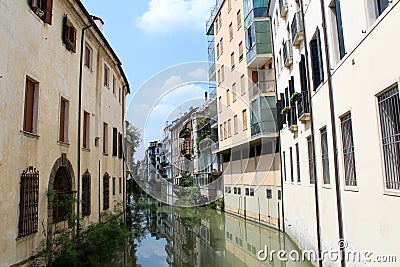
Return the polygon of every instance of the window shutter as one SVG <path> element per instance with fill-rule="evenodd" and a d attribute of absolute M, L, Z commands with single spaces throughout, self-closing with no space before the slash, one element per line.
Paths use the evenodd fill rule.
<path fill-rule="evenodd" d="M 340 58 L 343 58 L 345 55 L 345 50 L 344 39 L 342 22 L 341 9 L 340 4 L 340 0 L 335 0 L 335 5 L 336 19 L 337 27 L 339 42 L 339 46 Z"/>
<path fill-rule="evenodd" d="M 63 29 L 62 38 L 64 43 L 66 43 L 66 42 L 68 38 L 68 32 L 67 19 L 67 15 L 65 15 L 63 21 Z"/>
<path fill-rule="evenodd" d="M 46 3 L 45 18 L 45 22 L 49 24 L 50 26 L 52 23 L 52 12 L 53 0 L 47 0 Z"/>
<path fill-rule="evenodd" d="M 34 6 L 34 0 L 29 0 L 28 2 L 31 8 L 35 7 Z"/>
<path fill-rule="evenodd" d="M 76 36 L 77 31 L 75 27 L 71 27 L 72 33 L 72 40 L 71 40 L 73 43 L 73 48 L 72 50 L 75 54 L 76 52 L 76 38 L 77 34 Z"/>
<path fill-rule="evenodd" d="M 300 74 L 301 91 L 308 91 L 308 87 L 307 83 L 306 72 L 305 58 L 304 55 L 301 55 L 301 60 L 299 64 Z"/>
<path fill-rule="evenodd" d="M 312 75 L 314 90 L 318 87 L 321 82 L 320 79 L 320 71 L 319 67 L 318 54 L 317 41 L 314 39 L 310 41 L 310 50 L 312 70 Z"/>
<path fill-rule="evenodd" d="M 289 92 L 287 87 L 285 90 L 285 106 L 287 106 L 288 108 L 289 104 L 289 100 L 290 96 L 289 98 Z"/>
<path fill-rule="evenodd" d="M 295 77 L 291 76 L 291 80 L 289 80 L 289 88 L 290 96 L 294 93 L 295 89 L 294 91 L 294 78 Z"/>
<path fill-rule="evenodd" d="M 322 49 L 320 35 L 320 31 L 318 27 L 317 26 L 316 33 L 317 46 L 318 52 L 318 58 L 320 77 L 320 81 L 321 83 L 324 79 L 323 63 L 322 56 Z"/>

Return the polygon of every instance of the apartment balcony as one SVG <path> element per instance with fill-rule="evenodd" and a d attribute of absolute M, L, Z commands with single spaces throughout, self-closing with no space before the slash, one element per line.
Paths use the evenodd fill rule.
<path fill-rule="evenodd" d="M 293 20 L 291 25 L 292 39 L 293 46 L 299 46 L 304 37 L 304 25 L 303 21 L 300 10 L 299 12 L 295 13 Z"/>
<path fill-rule="evenodd" d="M 292 132 L 294 133 L 298 131 L 297 119 L 296 108 L 295 106 L 291 106 L 288 115 L 288 129 Z"/>
<path fill-rule="evenodd" d="M 267 70 L 258 70 L 257 73 L 258 82 L 254 83 L 249 89 L 249 98 L 252 99 L 261 94 L 270 93 L 274 93 L 275 91 L 275 85 L 274 72 L 271 68 Z"/>
<path fill-rule="evenodd" d="M 288 5 L 287 0 L 279 0 L 280 14 L 281 18 L 286 18 L 286 16 L 288 12 Z"/>
<path fill-rule="evenodd" d="M 308 98 L 308 93 L 307 91 L 303 91 L 300 96 L 297 102 L 298 113 L 298 117 L 299 121 L 304 122 L 308 121 L 311 119 L 310 114 L 310 106 Z"/>
<path fill-rule="evenodd" d="M 191 130 L 189 128 L 186 128 L 182 129 L 179 133 L 179 137 L 181 138 L 185 138 L 190 137 L 191 133 Z"/>
<path fill-rule="evenodd" d="M 258 20 L 251 23 L 246 30 L 246 35 L 245 33 L 246 41 L 246 58 L 248 67 L 253 68 L 259 68 L 269 61 L 272 57 L 272 48 L 270 26 L 270 21 L 267 19 L 263 20 Z"/>
<path fill-rule="evenodd" d="M 216 3 L 214 7 L 211 11 L 210 17 L 209 18 L 206 23 L 206 34 L 209 35 L 214 35 L 214 23 L 215 17 L 217 14 L 221 6 L 224 1 L 225 0 L 216 0 Z"/>
<path fill-rule="evenodd" d="M 250 117 L 251 129 L 251 135 L 253 138 L 261 135 L 266 136 L 275 136 L 277 132 L 276 125 L 277 120 L 276 107 L 276 98 L 274 94 L 270 96 L 261 96 L 251 101 L 250 105 L 251 111 Z"/>
<path fill-rule="evenodd" d="M 216 65 L 215 54 L 214 39 L 213 39 L 209 41 L 208 52 L 209 71 L 209 80 L 214 80 L 215 82 L 216 76 Z"/>
<path fill-rule="evenodd" d="M 188 141 L 185 141 L 179 146 L 180 150 L 182 156 L 188 159 L 191 159 L 192 155 L 192 142 L 190 140 L 186 140 Z"/>
<path fill-rule="evenodd" d="M 287 41 L 285 41 L 283 49 L 284 63 L 285 67 L 289 68 L 292 65 L 293 61 L 293 50 L 290 39 L 289 41 L 288 39 Z"/>

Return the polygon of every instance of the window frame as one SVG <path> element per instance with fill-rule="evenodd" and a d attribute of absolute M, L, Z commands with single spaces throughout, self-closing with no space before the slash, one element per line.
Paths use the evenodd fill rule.
<path fill-rule="evenodd" d="M 85 59 L 84 64 L 91 72 L 93 69 L 93 50 L 90 45 L 86 42 L 85 43 Z"/>
<path fill-rule="evenodd" d="M 23 111 L 23 115 L 22 132 L 30 134 L 36 136 L 38 136 L 38 126 L 39 104 L 39 91 L 40 83 L 37 81 L 26 75 L 25 79 L 24 96 Z M 28 105 L 28 82 L 32 84 L 33 85 L 33 89 L 31 106 L 32 107 L 26 105 Z M 29 118 L 27 117 L 28 107 L 30 112 L 31 110 L 32 117 L 28 125 L 28 120 Z M 33 129 L 28 129 L 28 128 L 32 128 Z"/>

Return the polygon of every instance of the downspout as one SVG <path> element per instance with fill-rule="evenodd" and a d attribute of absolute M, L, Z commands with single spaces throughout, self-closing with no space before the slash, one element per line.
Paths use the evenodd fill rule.
<path fill-rule="evenodd" d="M 100 194 L 101 190 L 101 162 L 99 159 L 98 170 L 98 206 L 99 218 L 99 222 L 101 222 L 101 204 L 99 203 L 101 203 L 100 199 L 101 201 L 101 192 Z"/>
<path fill-rule="evenodd" d="M 284 201 L 284 182 L 282 161 L 281 150 L 282 152 L 281 145 L 280 130 L 277 130 L 278 135 L 279 149 L 279 154 L 280 158 L 279 162 L 280 164 L 280 168 L 281 192 L 281 199 L 282 207 L 281 205 L 282 219 L 282 232 L 285 232 L 285 222 Z M 278 98 L 277 85 L 277 75 L 276 71 L 275 60 L 274 60 L 273 64 L 274 68 L 275 87 L 275 96 L 277 100 Z M 270 26 L 271 40 L 272 44 L 274 44 L 274 36 L 272 26 L 270 22 Z M 273 60 L 274 59 L 275 59 L 275 52 L 274 45 L 272 45 Z M 280 218 L 278 221 L 278 227 L 280 230 Z M 271 0 L 269 3 L 269 9 L 270 7 Z M 270 16 L 267 17 L 271 20 Z M 278 201 L 278 206 L 279 204 L 279 199 Z M 279 208 L 278 211 L 279 213 Z"/>
<path fill-rule="evenodd" d="M 319 200 L 318 183 L 316 166 L 315 139 L 315 130 L 313 118 L 313 109 L 311 91 L 310 76 L 309 72 L 308 49 L 307 43 L 305 21 L 303 5 L 303 0 L 300 0 L 301 15 L 303 23 L 304 39 L 305 57 L 306 63 L 305 61 L 307 80 L 307 91 L 310 115 L 311 133 L 312 150 L 314 165 L 313 163 L 314 183 L 314 187 L 315 209 L 316 218 L 317 236 L 318 260 L 319 267 L 323 267 L 322 259 L 322 247 L 321 232 L 320 213 Z"/>
<path fill-rule="evenodd" d="M 330 115 L 331 122 L 332 132 L 334 158 L 334 176 L 335 180 L 336 200 L 338 216 L 339 243 L 344 240 L 343 218 L 342 211 L 342 204 L 340 186 L 340 180 L 338 174 L 338 159 L 337 150 L 338 152 L 337 143 L 337 136 L 335 120 L 335 114 L 333 94 L 332 85 L 332 80 L 331 67 L 329 53 L 329 47 L 327 38 L 326 23 L 326 17 L 324 5 L 324 1 L 320 0 L 322 20 L 323 25 L 322 25 L 324 37 L 325 59 L 327 64 L 328 91 L 329 95 Z M 339 246 L 341 253 L 341 265 L 342 267 L 346 266 L 345 251 L 345 246 Z"/>
<path fill-rule="evenodd" d="M 77 195 L 77 238 L 79 241 L 80 221 L 80 217 L 79 219 L 80 213 L 80 187 L 81 181 L 80 177 L 81 161 L 81 124 L 82 96 L 82 87 L 83 65 L 83 61 L 84 43 L 84 39 L 85 31 L 91 27 L 93 26 L 93 21 L 91 20 L 89 25 L 83 28 L 81 32 L 81 41 L 80 64 L 79 82 L 78 103 L 78 130 L 77 161 L 77 178 L 78 182 Z"/>
<path fill-rule="evenodd" d="M 127 148 L 126 136 L 125 117 L 125 98 L 126 100 L 125 88 L 128 85 L 124 85 L 122 88 L 121 97 L 121 108 L 122 122 L 123 142 L 122 163 L 122 180 L 123 186 L 122 190 L 123 196 L 123 210 L 124 222 L 126 222 L 126 195 L 125 168 L 125 162 L 126 164 L 125 152 Z"/>

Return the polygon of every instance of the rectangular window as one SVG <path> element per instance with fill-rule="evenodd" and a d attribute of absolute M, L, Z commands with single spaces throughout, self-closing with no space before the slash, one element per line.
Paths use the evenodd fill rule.
<path fill-rule="evenodd" d="M 234 117 L 234 123 L 233 121 L 234 125 L 234 133 L 235 135 L 238 134 L 238 118 L 236 114 Z"/>
<path fill-rule="evenodd" d="M 243 58 L 243 47 L 242 40 L 239 44 L 239 61 L 240 63 Z"/>
<path fill-rule="evenodd" d="M 63 24 L 63 42 L 67 50 L 72 51 L 70 52 L 76 53 L 76 41 L 77 31 L 75 27 L 73 26 L 71 22 L 65 14 Z"/>
<path fill-rule="evenodd" d="M 234 51 L 233 53 L 232 51 L 231 58 L 231 69 L 232 71 L 235 67 L 235 66 Z"/>
<path fill-rule="evenodd" d="M 219 111 L 221 114 L 222 110 L 222 98 L 220 95 L 219 99 L 218 104 L 219 102 Z"/>
<path fill-rule="evenodd" d="M 233 33 L 232 22 L 229 26 L 229 29 L 230 41 L 233 39 Z"/>
<path fill-rule="evenodd" d="M 112 179 L 112 194 L 115 195 L 116 193 L 116 180 L 114 176 Z"/>
<path fill-rule="evenodd" d="M 240 28 L 242 24 L 241 19 L 241 13 L 240 9 L 237 13 L 237 28 L 239 29 Z"/>
<path fill-rule="evenodd" d="M 114 74 L 112 77 L 113 78 L 112 81 L 113 94 L 115 95 L 116 93 L 116 79 Z"/>
<path fill-rule="evenodd" d="M 218 16 L 219 24 L 219 28 L 223 27 L 222 26 L 222 17 L 220 12 Z"/>
<path fill-rule="evenodd" d="M 313 146 L 311 136 L 308 136 L 307 139 L 308 152 L 309 170 L 310 180 L 310 184 L 315 184 L 314 164 L 313 150 Z"/>
<path fill-rule="evenodd" d="M 18 230 L 18 237 L 22 237 L 38 232 L 38 212 L 39 190 L 39 172 L 32 167 L 30 167 L 23 171 L 21 176 L 20 189 L 19 217 Z"/>
<path fill-rule="evenodd" d="M 59 131 L 59 141 L 64 143 L 68 143 L 68 131 L 69 111 L 69 101 L 68 101 L 63 98 L 61 98 L 60 105 L 60 112 Z"/>
<path fill-rule="evenodd" d="M 85 66 L 91 70 L 92 70 L 92 65 L 93 51 L 91 47 L 86 43 L 85 46 L 85 55 L 84 62 Z"/>
<path fill-rule="evenodd" d="M 90 132 L 90 115 L 88 112 L 84 111 L 83 122 L 83 148 L 89 148 Z"/>
<path fill-rule="evenodd" d="M 243 74 L 240 79 L 240 82 L 241 94 L 244 95 L 246 91 L 245 80 L 245 78 Z"/>
<path fill-rule="evenodd" d="M 103 177 L 103 210 L 108 210 L 109 208 L 109 176 L 107 172 Z"/>
<path fill-rule="evenodd" d="M 225 120 L 224 125 L 224 130 L 223 128 L 224 132 L 224 134 L 223 132 L 224 136 L 224 140 L 227 139 L 227 123 Z"/>
<path fill-rule="evenodd" d="M 223 126 L 224 125 L 220 124 L 220 141 L 223 141 L 224 140 L 223 135 Z"/>
<path fill-rule="evenodd" d="M 221 70 L 221 82 L 223 82 L 225 78 L 224 73 L 224 65 L 222 65 Z"/>
<path fill-rule="evenodd" d="M 328 144 L 327 135 L 327 131 L 326 127 L 325 127 L 320 130 L 321 140 L 321 150 L 322 160 L 323 176 L 323 180 L 324 184 L 330 184 L 330 180 L 329 161 Z"/>
<path fill-rule="evenodd" d="M 281 190 L 278 190 L 278 200 L 281 200 L 282 199 L 282 195 Z"/>
<path fill-rule="evenodd" d="M 91 214 L 91 176 L 89 172 L 87 170 L 82 176 L 82 214 L 83 216 L 87 216 Z"/>
<path fill-rule="evenodd" d="M 107 155 L 108 153 L 108 124 L 104 122 L 103 125 L 103 153 Z"/>
<path fill-rule="evenodd" d="M 53 0 L 28 0 L 29 4 L 33 12 L 44 22 L 50 25 L 52 24 L 52 14 Z"/>
<path fill-rule="evenodd" d="M 324 78 L 323 64 L 322 59 L 322 52 L 320 38 L 320 33 L 318 27 L 317 29 L 314 37 L 310 42 L 310 52 L 311 58 L 312 72 L 312 76 L 313 80 L 314 90 L 318 89 L 317 88 L 322 82 Z"/>
<path fill-rule="evenodd" d="M 120 176 L 119 181 L 119 194 L 123 193 L 122 192 L 122 179 Z"/>
<path fill-rule="evenodd" d="M 245 195 L 248 196 L 254 196 L 254 188 L 245 188 Z"/>
<path fill-rule="evenodd" d="M 300 159 L 299 146 L 297 143 L 295 146 L 296 151 L 296 155 L 297 169 L 297 182 L 300 183 L 301 181 L 301 176 L 300 163 Z"/>
<path fill-rule="evenodd" d="M 228 0 L 228 12 L 232 9 L 231 0 Z"/>
<path fill-rule="evenodd" d="M 267 199 L 272 199 L 272 190 L 271 189 L 267 189 L 266 191 L 267 195 Z"/>
<path fill-rule="evenodd" d="M 287 179 L 286 174 L 286 159 L 285 152 L 284 150 L 282 154 L 283 160 L 283 171 L 284 181 L 288 180 Z"/>
<path fill-rule="evenodd" d="M 343 156 L 345 172 L 345 186 L 357 186 L 356 175 L 355 163 L 354 148 L 352 125 L 351 113 L 350 113 L 342 117 L 341 118 L 342 141 L 343 151 Z"/>
<path fill-rule="evenodd" d="M 122 95 L 122 91 L 120 87 L 119 89 L 119 103 L 121 103 Z"/>
<path fill-rule="evenodd" d="M 289 149 L 289 153 L 290 169 L 290 174 L 291 182 L 294 182 L 294 173 L 293 158 L 292 147 L 290 147 Z"/>
<path fill-rule="evenodd" d="M 220 55 L 224 54 L 223 53 L 223 38 L 221 38 L 220 41 Z"/>
<path fill-rule="evenodd" d="M 38 90 L 39 84 L 31 80 L 27 77 L 26 80 L 25 92 L 24 115 L 23 131 L 35 134 L 37 134 L 38 106 Z"/>
<path fill-rule="evenodd" d="M 219 58 L 220 54 L 220 50 L 219 43 L 217 43 L 216 48 L 217 54 L 217 58 Z"/>
<path fill-rule="evenodd" d="M 229 119 L 228 122 L 227 127 L 228 125 L 228 131 L 227 129 L 228 133 L 228 137 L 231 137 L 231 119 Z"/>
<path fill-rule="evenodd" d="M 378 16 L 381 15 L 388 6 L 391 1 L 387 0 L 376 0 L 378 15 Z"/>
<path fill-rule="evenodd" d="M 230 104 L 230 91 L 228 88 L 226 91 L 226 103 L 228 107 Z"/>
<path fill-rule="evenodd" d="M 340 59 L 341 59 L 345 56 L 345 52 L 344 39 L 342 21 L 340 4 L 340 0 L 332 0 L 332 1 L 329 6 L 331 15 L 332 25 L 333 34 L 335 38 L 335 47 L 338 52 Z"/>
<path fill-rule="evenodd" d="M 121 133 L 118 133 L 118 156 L 121 160 L 123 156 L 123 140 L 122 136 L 123 137 Z"/>
<path fill-rule="evenodd" d="M 237 187 L 234 187 L 234 194 L 237 194 Z"/>
<path fill-rule="evenodd" d="M 241 195 L 241 188 L 239 186 L 237 189 L 237 194 L 240 195 Z"/>
<path fill-rule="evenodd" d="M 117 128 L 113 128 L 113 151 L 112 156 L 117 156 L 118 154 L 118 133 Z"/>
<path fill-rule="evenodd" d="M 382 144 L 383 150 L 385 178 L 386 189 L 390 189 L 399 190 L 400 188 L 400 116 L 400 105 L 398 85 L 378 96 L 378 103 L 379 109 Z"/>
<path fill-rule="evenodd" d="M 232 86 L 232 100 L 234 103 L 237 99 L 236 84 L 237 83 L 233 83 Z"/>
<path fill-rule="evenodd" d="M 109 85 L 110 82 L 109 79 L 110 71 L 109 67 L 105 64 L 104 65 L 104 86 L 109 87 L 110 83 Z"/>
<path fill-rule="evenodd" d="M 243 130 L 247 130 L 248 125 L 247 120 L 247 113 L 246 109 L 242 111 L 242 116 L 243 126 Z"/>

